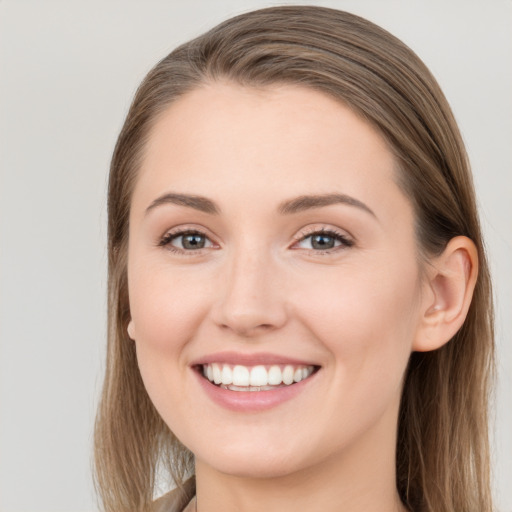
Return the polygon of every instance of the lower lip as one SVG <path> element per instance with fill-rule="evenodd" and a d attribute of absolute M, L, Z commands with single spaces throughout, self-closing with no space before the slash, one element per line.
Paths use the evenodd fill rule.
<path fill-rule="evenodd" d="M 208 396 L 217 404 L 227 409 L 239 412 L 256 412 L 270 409 L 292 399 L 302 392 L 315 380 L 316 372 L 307 378 L 297 383 L 270 390 L 262 391 L 232 391 L 213 384 L 207 379 L 202 376 L 198 371 L 193 370 L 199 380 L 200 384 Z"/>

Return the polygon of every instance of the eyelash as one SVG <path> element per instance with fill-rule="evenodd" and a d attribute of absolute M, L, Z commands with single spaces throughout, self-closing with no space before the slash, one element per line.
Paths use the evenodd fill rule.
<path fill-rule="evenodd" d="M 176 239 L 180 237 L 184 237 L 188 235 L 195 235 L 203 237 L 208 240 L 209 240 L 208 236 L 204 233 L 198 230 L 194 229 L 185 229 L 166 233 L 159 242 L 157 246 L 164 247 L 171 252 L 189 256 L 197 255 L 202 253 L 203 249 L 199 249 L 191 250 L 181 249 L 173 246 L 171 242 Z"/>
<path fill-rule="evenodd" d="M 320 229 L 313 229 L 310 231 L 302 231 L 295 239 L 296 244 L 316 235 L 320 235 L 333 238 L 335 242 L 340 242 L 340 245 L 332 248 L 322 250 L 320 249 L 306 249 L 309 253 L 317 255 L 326 255 L 335 253 L 335 252 L 349 248 L 354 245 L 354 241 L 344 234 L 335 230 L 327 228 L 322 228 Z"/>
<path fill-rule="evenodd" d="M 315 249 L 304 249 L 312 254 L 317 255 L 332 254 L 340 250 L 352 247 L 355 242 L 345 235 L 332 229 L 322 228 L 320 229 L 314 229 L 308 232 L 302 232 L 295 239 L 294 245 L 316 235 L 321 235 L 333 238 L 336 242 L 340 242 L 340 245 L 325 250 Z M 166 233 L 158 243 L 158 247 L 164 247 L 174 253 L 190 256 L 201 254 L 204 248 L 189 250 L 177 248 L 172 245 L 172 241 L 180 237 L 191 235 L 197 235 L 211 241 L 205 233 L 194 229 L 185 229 Z"/>

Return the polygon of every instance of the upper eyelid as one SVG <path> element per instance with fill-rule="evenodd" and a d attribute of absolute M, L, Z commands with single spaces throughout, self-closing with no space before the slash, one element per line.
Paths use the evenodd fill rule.
<path fill-rule="evenodd" d="M 300 240 L 306 237 L 319 233 L 330 233 L 353 239 L 353 236 L 345 230 L 324 225 L 321 227 L 305 227 L 298 231 L 293 237 L 294 240 Z M 170 235 L 175 235 L 177 236 L 192 233 L 199 233 L 211 239 L 212 235 L 209 234 L 209 230 L 203 227 L 189 226 L 184 227 L 178 226 L 178 227 L 167 229 L 160 238 L 161 239 Z"/>
<path fill-rule="evenodd" d="M 201 226 L 193 225 L 185 225 L 187 224 L 166 229 L 163 234 L 159 237 L 159 241 L 169 236 L 179 236 L 191 233 L 195 233 L 203 235 L 211 240 L 216 237 L 206 228 Z"/>
<path fill-rule="evenodd" d="M 355 241 L 355 238 L 346 230 L 334 227 L 324 225 L 321 227 L 306 227 L 300 230 L 294 237 L 295 241 L 299 241 L 310 236 L 317 234 L 322 234 L 322 233 L 335 235 L 348 240 Z"/>

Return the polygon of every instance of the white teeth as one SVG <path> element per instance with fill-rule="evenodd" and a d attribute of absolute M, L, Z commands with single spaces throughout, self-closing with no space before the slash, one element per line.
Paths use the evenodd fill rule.
<path fill-rule="evenodd" d="M 249 386 L 249 379 L 250 377 L 249 370 L 246 366 L 236 365 L 233 370 L 233 384 L 237 386 Z"/>
<path fill-rule="evenodd" d="M 291 385 L 307 378 L 314 372 L 314 366 L 301 366 L 287 365 L 283 366 L 275 365 L 268 367 L 261 365 L 250 367 L 239 365 L 232 366 L 227 364 L 218 363 L 204 364 L 202 370 L 203 375 L 211 382 L 234 391 L 260 391 L 269 390 L 284 385 Z"/>
<path fill-rule="evenodd" d="M 277 385 L 281 384 L 282 380 L 282 373 L 280 368 L 281 367 L 273 365 L 275 366 L 271 366 L 268 372 L 268 384 L 273 385 Z"/>
<path fill-rule="evenodd" d="M 264 366 L 256 366 L 251 369 L 250 374 L 250 386 L 266 386 L 268 383 L 268 374 Z"/>
<path fill-rule="evenodd" d="M 228 385 L 233 383 L 233 372 L 231 368 L 227 365 L 223 365 L 221 376 L 221 380 L 223 385 Z"/>
<path fill-rule="evenodd" d="M 215 384 L 220 384 L 222 381 L 222 374 L 219 365 L 214 363 L 212 366 L 213 366 L 213 380 Z"/>
<path fill-rule="evenodd" d="M 283 383 L 287 385 L 289 385 L 293 383 L 294 379 L 294 369 L 292 366 L 288 365 L 284 367 L 283 376 Z"/>

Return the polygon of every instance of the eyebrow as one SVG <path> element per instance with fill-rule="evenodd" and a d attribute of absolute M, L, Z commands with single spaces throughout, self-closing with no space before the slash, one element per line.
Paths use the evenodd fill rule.
<path fill-rule="evenodd" d="M 343 204 L 356 207 L 376 217 L 375 213 L 364 203 L 348 195 L 335 193 L 330 194 L 314 195 L 304 195 L 285 201 L 279 205 L 278 212 L 283 215 L 289 215 L 315 208 L 323 207 L 338 204 Z M 166 193 L 153 201 L 146 210 L 146 214 L 151 210 L 163 204 L 175 204 L 181 206 L 189 207 L 208 214 L 218 215 L 221 211 L 219 207 L 211 200 L 206 197 L 186 194 L 174 193 Z"/>
<path fill-rule="evenodd" d="M 338 204 L 344 204 L 358 208 L 376 217 L 375 213 L 364 203 L 350 196 L 344 194 L 332 193 L 333 194 L 313 195 L 304 195 L 281 203 L 278 210 L 282 214 L 293 214 L 310 209 Z"/>
<path fill-rule="evenodd" d="M 166 193 L 153 201 L 146 210 L 146 214 L 151 210 L 163 204 L 174 204 L 195 209 L 208 214 L 218 215 L 221 211 L 214 202 L 207 198 L 199 196 L 175 193 Z"/>

